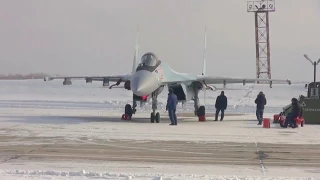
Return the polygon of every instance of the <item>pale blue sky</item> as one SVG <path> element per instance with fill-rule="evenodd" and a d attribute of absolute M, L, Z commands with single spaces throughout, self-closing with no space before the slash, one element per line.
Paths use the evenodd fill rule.
<path fill-rule="evenodd" d="M 0 0 L 0 73 L 20 73 L 39 72 L 58 73 L 68 75 L 103 75 L 129 73 L 131 70 L 134 51 L 137 23 L 140 27 L 140 56 L 147 51 L 154 51 L 162 61 L 166 61 L 175 71 L 197 74 L 201 73 L 202 66 L 204 26 L 207 25 L 208 36 L 207 41 L 207 74 L 221 76 L 255 77 L 255 58 L 254 15 L 247 12 L 246 1 L 242 0 L 84 0 L 53 0 L 49 1 L 37 0 Z M 312 66 L 303 57 L 303 53 L 308 53 L 311 58 L 316 59 L 320 58 L 320 0 L 276 0 L 276 12 L 270 14 L 271 69 L 273 78 L 289 78 L 293 80 L 312 80 L 313 75 Z"/>

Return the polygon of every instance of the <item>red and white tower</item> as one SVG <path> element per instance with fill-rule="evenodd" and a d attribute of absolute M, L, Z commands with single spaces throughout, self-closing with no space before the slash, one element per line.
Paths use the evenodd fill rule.
<path fill-rule="evenodd" d="M 275 0 L 262 0 L 258 1 L 248 1 L 247 4 L 247 12 L 253 12 L 255 16 L 255 31 L 256 53 L 256 77 L 259 78 L 267 79 L 271 79 L 271 75 L 270 52 L 270 47 L 269 24 L 269 12 L 274 12 L 275 10 Z"/>

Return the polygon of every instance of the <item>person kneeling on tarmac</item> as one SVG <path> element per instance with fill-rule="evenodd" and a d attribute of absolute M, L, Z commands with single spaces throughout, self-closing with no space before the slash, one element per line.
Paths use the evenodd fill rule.
<path fill-rule="evenodd" d="M 297 126 L 295 119 L 298 117 L 300 117 L 302 115 L 301 111 L 301 107 L 297 99 L 296 98 L 292 98 L 291 100 L 292 104 L 291 112 L 286 116 L 285 122 L 283 128 L 287 128 L 289 123 L 290 123 L 292 128 L 296 128 Z"/>

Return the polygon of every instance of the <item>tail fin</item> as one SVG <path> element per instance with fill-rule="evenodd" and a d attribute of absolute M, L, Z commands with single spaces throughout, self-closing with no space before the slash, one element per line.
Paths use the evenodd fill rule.
<path fill-rule="evenodd" d="M 206 25 L 205 27 L 204 42 L 204 49 L 203 60 L 203 64 L 202 75 L 204 76 L 206 72 Z M 206 98 L 206 86 L 204 89 L 204 106 L 206 102 L 206 100 L 205 102 Z"/>
<path fill-rule="evenodd" d="M 137 33 L 136 42 L 135 51 L 133 63 L 132 69 L 132 73 L 134 73 L 140 62 L 139 57 L 139 24 L 137 27 Z"/>
<path fill-rule="evenodd" d="M 203 64 L 202 75 L 205 75 L 206 71 L 206 25 L 205 27 L 204 42 L 204 49 L 203 60 Z"/>

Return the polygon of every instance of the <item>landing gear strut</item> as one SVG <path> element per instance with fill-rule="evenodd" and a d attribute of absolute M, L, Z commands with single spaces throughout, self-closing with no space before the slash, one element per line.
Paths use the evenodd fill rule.
<path fill-rule="evenodd" d="M 195 107 L 194 113 L 197 117 L 198 115 L 199 105 L 199 101 L 198 92 L 200 91 L 196 90 L 195 89 L 194 103 L 194 109 Z"/>
<path fill-rule="evenodd" d="M 199 95 L 198 97 L 199 93 L 199 89 L 198 84 L 194 84 L 193 89 L 195 94 L 194 95 L 194 112 L 195 116 L 199 116 Z"/>
<path fill-rule="evenodd" d="M 204 121 L 206 120 L 205 115 L 205 106 L 200 106 L 199 108 L 199 98 L 198 93 L 199 95 L 199 90 L 200 90 L 198 86 L 195 83 L 194 88 L 194 93 L 195 91 L 194 100 L 194 105 L 195 111 L 194 109 L 195 116 L 198 116 L 199 120 L 200 121 Z"/>
<path fill-rule="evenodd" d="M 132 113 L 135 114 L 136 112 L 137 103 L 134 99 L 133 102 Z"/>
<path fill-rule="evenodd" d="M 158 111 L 156 114 L 157 106 L 157 95 L 154 95 L 154 93 L 152 93 L 152 108 L 153 112 L 151 113 L 150 118 L 151 123 L 155 123 L 153 122 L 159 123 L 161 119 L 160 117 L 160 113 Z"/>

